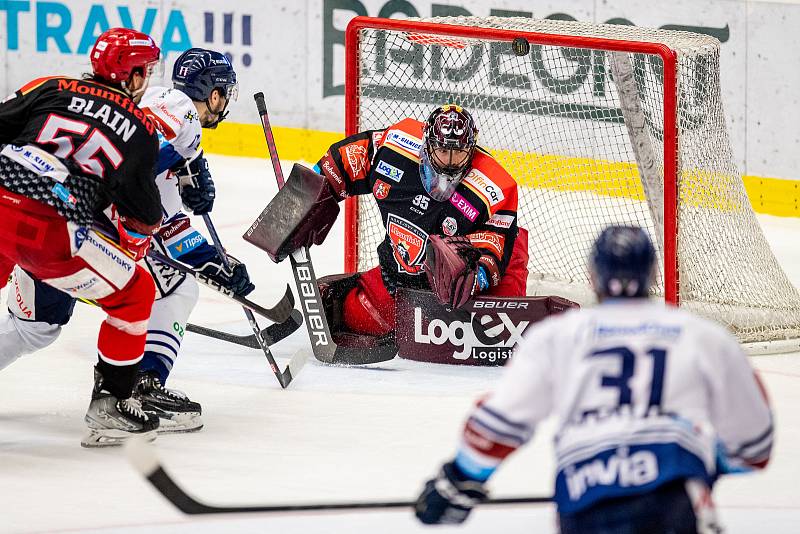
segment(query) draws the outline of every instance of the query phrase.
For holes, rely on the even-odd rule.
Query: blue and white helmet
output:
[[[589,266],[595,291],[602,297],[611,298],[637,298],[646,297],[652,281],[656,256],[655,250],[647,233],[641,228],[634,226],[609,226],[602,232],[595,242],[590,255]]]
[[[207,101],[214,89],[220,89],[226,98],[226,106],[238,97],[238,86],[236,74],[229,59],[223,53],[201,48],[192,48],[182,53],[177,59],[173,67],[172,79],[174,87],[181,91],[194,101]],[[223,110],[213,126],[224,120],[228,113]]]

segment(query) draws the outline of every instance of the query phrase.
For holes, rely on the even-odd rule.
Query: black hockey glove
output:
[[[228,255],[231,271],[226,270],[224,266],[221,258],[217,256],[199,267],[196,270],[221,285],[231,290],[238,296],[246,296],[254,290],[255,286],[251,282],[245,265],[232,256]]]
[[[415,505],[415,514],[422,523],[429,524],[459,524],[466,520],[473,507],[487,499],[487,493],[482,483],[469,478],[460,471],[452,461],[443,465],[441,470],[437,476],[427,482]]]
[[[174,171],[178,178],[180,196],[185,207],[192,211],[194,215],[203,215],[209,213],[213,207],[215,196],[215,186],[210,173],[207,161],[202,152],[192,160],[179,167]]]

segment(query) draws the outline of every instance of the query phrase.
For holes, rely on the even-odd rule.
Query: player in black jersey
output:
[[[154,173],[158,149],[155,124],[136,106],[160,57],[160,50],[148,35],[133,30],[117,28],[101,34],[90,53],[93,74],[84,80],[58,76],[33,80],[0,103],[0,230],[0,281],[4,286],[15,264],[53,288],[73,296],[96,300],[108,315],[100,328],[94,390],[86,418],[90,431],[82,446],[114,445],[135,433],[154,438],[158,420],[143,413],[131,395],[136,369],[142,356],[146,331],[154,296],[154,285],[148,273],[135,262],[146,253],[152,233],[162,221],[161,206]],[[13,323],[35,318],[36,310],[25,308],[0,321],[0,369],[12,362],[20,351],[3,351],[2,346],[25,346],[32,350],[38,349],[36,331],[23,337]],[[94,230],[101,219],[106,225],[102,231]],[[43,328],[60,328],[56,325],[43,324]]]
[[[524,296],[527,273],[527,239],[517,239],[517,183],[488,152],[477,146],[478,129],[470,113],[460,106],[449,104],[435,109],[424,123],[409,117],[385,129],[360,132],[332,145],[315,167],[329,185],[328,190],[337,201],[353,195],[371,194],[376,199],[386,233],[378,248],[379,266],[367,272],[340,280],[332,294],[337,294],[343,325],[332,324],[332,328],[365,335],[380,336],[391,332],[395,327],[394,294],[397,287],[432,289],[442,303],[454,308],[461,306],[477,293],[511,296]],[[333,199],[315,199],[314,209],[305,213],[283,233],[273,232],[274,246],[264,248],[278,261],[300,245],[321,242],[320,229],[331,223],[338,210]],[[289,193],[280,192],[274,201],[276,208]]]

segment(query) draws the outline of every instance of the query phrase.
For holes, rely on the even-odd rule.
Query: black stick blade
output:
[[[132,439],[125,445],[130,462],[153,486],[158,491],[178,509],[184,513],[192,515],[203,514],[247,513],[294,512],[373,509],[402,508],[411,508],[416,504],[412,501],[354,502],[282,505],[230,506],[213,506],[205,504],[188,495],[169,475],[159,462],[152,445],[141,439]],[[481,505],[543,504],[552,502],[552,497],[526,497],[491,499]]]

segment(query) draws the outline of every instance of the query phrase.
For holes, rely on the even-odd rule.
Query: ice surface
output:
[[[169,385],[184,390],[203,404],[206,427],[199,433],[159,437],[155,444],[167,468],[193,495],[213,504],[265,504],[413,499],[427,477],[453,452],[466,411],[499,374],[499,369],[444,366],[396,360],[370,368],[335,368],[310,361],[287,391],[282,391],[260,352],[188,333]],[[230,532],[311,533],[335,532],[387,534],[432,531],[417,524],[410,511],[191,517],[181,515],[132,470],[120,449],[86,450],[78,446],[92,382],[96,332],[103,315],[98,310],[79,304],[73,320],[53,347],[23,358],[0,373],[0,533],[47,532]],[[797,533],[800,511],[797,483],[800,477],[800,354],[755,357],[776,409],[777,437],[773,463],[765,473],[724,479],[715,491],[721,515],[730,533]],[[287,265],[275,265],[240,237],[276,190],[268,161],[209,155],[219,194],[213,217],[227,249],[246,263],[258,288],[250,298],[271,306],[292,275]],[[491,485],[495,496],[548,495],[552,490],[551,425],[543,424],[533,442],[501,468]],[[463,527],[434,529],[440,533],[555,532],[554,511],[549,505],[479,509]],[[769,241],[794,282],[800,284],[800,220],[760,217]],[[250,333],[240,308],[204,289],[191,322],[242,334]],[[311,250],[318,276],[342,271],[342,218],[324,246]],[[308,340],[303,329],[274,348],[281,364]]]

